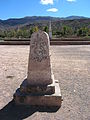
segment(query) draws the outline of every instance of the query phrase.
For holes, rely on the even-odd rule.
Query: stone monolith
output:
[[[51,63],[50,58],[50,49],[49,51],[50,44],[49,37],[47,33],[42,31],[38,31],[40,32],[33,33],[31,38],[30,45],[29,59],[28,64],[28,72],[27,77],[20,86],[20,88],[16,90],[16,93],[14,95],[14,99],[16,104],[33,105],[51,106],[61,106],[62,99],[59,85],[58,80],[55,80],[52,71]]]
[[[41,31],[39,32],[37,34],[37,32],[32,35],[30,45],[29,63],[28,66],[28,73],[27,80],[30,85],[35,85],[33,86],[41,85],[43,86],[48,85],[52,83],[52,79],[51,64],[50,60],[49,45],[50,47],[49,42],[49,37],[47,33]]]

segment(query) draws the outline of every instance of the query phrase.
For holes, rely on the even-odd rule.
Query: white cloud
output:
[[[69,2],[76,2],[76,0],[66,0]]]
[[[52,4],[53,5],[54,4],[54,0],[41,0],[40,3],[44,5]]]
[[[50,8],[52,9],[47,9],[48,12],[57,12],[59,10],[56,8]]]

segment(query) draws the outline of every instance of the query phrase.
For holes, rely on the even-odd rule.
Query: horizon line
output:
[[[47,17],[60,18],[65,18],[73,16],[74,17],[81,17],[90,18],[90,17],[86,16],[81,16],[83,15],[79,16],[81,15],[75,15],[65,16],[59,17],[61,16],[53,16],[43,15],[45,16],[39,15],[35,15],[31,16],[27,16],[17,17],[12,17],[4,19],[0,18],[0,20],[4,20],[15,19],[20,19],[28,17]]]

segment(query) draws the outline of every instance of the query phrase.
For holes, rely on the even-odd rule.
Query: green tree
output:
[[[43,32],[44,31],[48,33],[49,29],[48,30],[48,26],[46,26],[43,28]]]
[[[23,32],[20,28],[18,31],[17,29],[16,36],[17,38],[21,38],[23,36]]]
[[[0,38],[5,38],[5,32],[4,31],[0,31]]]
[[[88,36],[90,36],[90,27],[88,30]]]
[[[35,26],[34,28],[34,32],[38,32],[39,30],[38,26]]]
[[[74,32],[71,27],[67,26],[63,26],[61,31],[61,35],[64,36],[69,36],[73,35]]]
[[[83,37],[88,35],[88,29],[85,27],[78,29],[77,34],[77,36],[82,36]]]

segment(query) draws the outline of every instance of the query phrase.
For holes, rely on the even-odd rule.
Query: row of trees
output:
[[[35,27],[28,30],[29,29],[19,29],[13,30],[15,29],[4,31],[0,31],[0,37],[3,38],[30,38],[33,32],[34,32],[38,31],[38,27]]]
[[[72,28],[68,26],[64,26],[60,29],[62,30],[57,31],[59,30],[53,31],[53,35],[56,35],[56,37],[73,37],[71,36],[80,37],[90,36],[90,28],[84,27],[76,29],[72,29]]]
[[[59,30],[55,29],[57,30],[52,30],[52,32],[53,36],[58,37],[73,37],[71,36],[81,37],[90,36],[90,28],[85,27],[77,29],[72,29],[72,28],[68,26],[64,26]],[[36,26],[34,27],[33,27],[29,29],[23,28],[25,29],[16,29],[15,31],[15,29],[4,31],[0,31],[0,38],[30,38],[33,32],[36,32],[40,29]],[[42,30],[48,33],[49,29],[48,30],[48,26],[46,26],[42,28]]]
[[[16,29],[15,31],[15,29],[3,31],[0,31],[0,38],[30,38],[32,34],[33,33],[38,31],[40,29],[36,26],[34,27],[33,27],[29,29],[23,28],[25,29]],[[44,26],[42,30],[48,33],[48,28],[46,25],[45,28]]]

